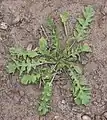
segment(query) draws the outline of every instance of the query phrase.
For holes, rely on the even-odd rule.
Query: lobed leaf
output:
[[[73,91],[74,99],[76,104],[81,105],[81,104],[84,105],[88,104],[91,98],[91,95],[90,90],[86,85],[85,86],[83,82],[81,82],[82,75],[81,77],[80,73],[79,75],[78,72],[73,71],[73,69],[68,70],[71,72],[69,73],[73,81],[73,85],[72,88],[73,86]]]
[[[81,53],[82,52],[92,52],[92,51],[88,44],[83,44],[85,45],[81,45],[79,48],[79,52]]]
[[[47,44],[47,40],[43,37],[41,37],[39,41],[39,51],[44,54],[45,53],[46,53],[48,45]]]
[[[7,68],[8,73],[15,73],[15,71],[17,68],[16,64],[12,63],[8,63]]]
[[[62,12],[64,13],[60,14],[60,16],[62,23],[64,23],[65,24],[69,18],[69,13],[67,12]]]
[[[82,74],[82,68],[81,68],[78,66],[73,66],[74,70],[79,74]]]
[[[47,25],[50,30],[53,31],[51,30],[55,29],[55,27],[56,27],[52,18],[48,17],[47,21]]]
[[[48,111],[49,113],[50,106],[49,105],[52,94],[52,83],[51,82],[47,82],[44,86],[44,88],[42,94],[41,99],[38,110],[40,114],[41,115],[45,115]]]
[[[89,6],[85,7],[85,8],[83,12],[83,17],[80,17],[77,19],[78,21],[75,27],[74,34],[74,39],[75,39],[79,42],[83,40],[84,40],[84,39],[86,36],[88,28],[90,25],[93,19],[94,13],[94,8],[93,10],[92,6]]]
[[[39,82],[40,78],[40,74],[34,75],[36,74],[32,74],[30,75],[24,75],[21,80],[21,83],[26,85],[29,84],[33,84],[31,83],[36,84]]]

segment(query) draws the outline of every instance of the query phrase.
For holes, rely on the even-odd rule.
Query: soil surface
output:
[[[0,0],[0,120],[82,120],[81,116],[85,114],[92,118],[91,120],[107,120],[107,112],[106,114],[107,108],[107,0]],[[18,81],[17,75],[13,76],[8,75],[5,71],[5,66],[8,59],[8,50],[11,46],[15,46],[19,45],[26,48],[29,44],[36,45],[38,40],[38,36],[39,36],[37,31],[40,25],[44,23],[47,16],[54,13],[59,14],[64,11],[68,11],[71,15],[71,25],[75,24],[75,19],[81,12],[85,8],[83,7],[90,4],[94,6],[95,12],[95,16],[94,21],[91,27],[91,32],[88,39],[91,46],[92,46],[93,52],[92,54],[87,56],[89,62],[85,65],[84,72],[87,82],[91,88],[92,94],[92,98],[90,103],[86,106],[78,106],[74,104],[73,99],[68,90],[69,83],[66,79],[61,79],[55,83],[53,91],[52,104],[51,102],[52,109],[50,113],[43,117],[40,117],[37,112],[38,101],[41,91],[38,86],[33,85],[25,86],[21,85]],[[89,120],[91,119],[83,119],[85,120]],[[86,60],[83,61],[86,62]]]

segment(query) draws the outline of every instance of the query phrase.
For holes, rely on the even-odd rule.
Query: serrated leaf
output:
[[[74,99],[76,104],[79,105],[83,104],[82,103],[81,99],[77,98]]]
[[[29,58],[27,58],[27,67],[26,65],[27,69],[27,73],[29,73],[30,72],[32,68],[32,64]]]
[[[89,103],[91,96],[90,89],[83,83],[81,84],[82,79],[81,81],[82,78],[81,73],[80,75],[77,71],[77,73],[72,70],[70,70],[70,74],[71,72],[70,76],[72,77],[73,83],[73,87],[72,85],[73,89],[73,94],[75,98],[74,101],[75,99],[76,104],[80,104],[78,105],[82,104],[85,105]]]
[[[31,81],[30,75],[24,75],[21,80],[21,83],[27,85],[29,82],[29,78]]]
[[[94,8],[93,10],[92,6],[89,6],[85,8],[83,12],[83,16],[85,17],[80,17],[77,19],[78,21],[75,27],[74,36],[75,38],[78,42],[83,41],[86,36],[88,27],[89,27],[91,22],[92,22],[94,14]],[[77,35],[75,35],[75,31],[77,31]]]
[[[49,113],[49,106],[46,106],[46,104],[42,103],[40,107],[39,105],[38,111],[40,115],[45,115],[48,111]]]
[[[78,94],[79,95],[75,95],[78,96],[74,99],[76,103],[76,104],[81,105],[87,105],[89,102],[91,98],[90,93],[85,91],[80,90]]]
[[[17,68],[16,64],[12,63],[9,63],[7,67],[8,74],[9,73],[15,73],[15,71]]]
[[[77,31],[74,31],[73,36],[74,34],[74,38],[71,39],[75,39],[78,34]]]
[[[39,110],[40,115],[45,115],[48,111],[49,113],[49,107],[50,109],[49,105],[52,94],[52,83],[51,82],[47,82],[44,86],[43,93],[42,91],[41,101],[39,105],[38,112]]]
[[[20,48],[16,48],[12,47],[12,49],[11,47],[9,51],[12,56],[16,56],[15,55],[19,58],[19,57],[23,57],[25,60],[27,55],[27,51],[26,51],[22,48],[18,47]]]
[[[81,100],[83,105],[84,105],[88,104],[91,98],[89,94],[88,93],[84,91],[84,93],[83,91],[80,97]]]
[[[85,45],[80,46],[79,51],[82,52],[92,52],[92,51],[88,44],[83,44]]]
[[[90,5],[86,7],[85,8],[83,14],[85,18],[93,17],[94,13],[94,10],[92,6]]]
[[[82,88],[84,91],[90,91],[90,88],[84,85]]]
[[[13,47],[9,49],[9,52],[13,55],[14,55],[18,53],[20,54],[20,52],[21,54],[23,49],[19,47],[20,48],[15,48]]]
[[[52,51],[56,53],[57,49],[58,51],[60,47],[59,44],[59,39],[57,34],[55,30],[53,28],[53,34],[52,32],[53,36],[52,34],[53,39],[52,37],[53,46],[55,49],[56,50]]]
[[[39,55],[38,54],[36,51],[28,51],[27,54],[29,57],[33,58]]]
[[[66,23],[69,18],[69,13],[67,12],[63,12],[65,13],[60,14],[60,16],[62,23]]]
[[[45,53],[46,53],[48,45],[47,46],[47,41],[44,37],[41,37],[40,41],[39,39],[39,48],[40,52]]]
[[[38,82],[38,78],[37,80],[36,75],[32,74],[30,75],[24,75],[21,80],[21,83],[26,85],[27,84],[35,83],[35,84]]]
[[[74,87],[74,90],[73,93],[75,97],[78,93],[80,89],[79,87]]]
[[[20,76],[26,69],[26,65],[25,61],[22,61],[20,69]]]
[[[53,19],[49,17],[48,17],[47,21],[47,25],[51,31],[52,30],[55,29],[55,25]]]
[[[80,33],[82,28],[82,26],[81,25],[77,23],[76,26],[76,28],[75,28],[78,33]],[[75,32],[75,31],[74,30],[74,32]]]
[[[74,66],[76,65],[73,66],[75,70],[78,74],[82,74],[82,68],[81,68],[78,66]]]
[[[80,25],[84,25],[85,21],[83,18],[79,18],[77,19]]]

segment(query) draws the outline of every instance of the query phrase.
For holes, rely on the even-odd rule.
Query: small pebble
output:
[[[29,101],[27,97],[26,96],[24,101],[25,103],[29,103]]]
[[[82,118],[82,120],[91,120],[91,117],[87,116],[89,115],[84,115],[80,118]]]
[[[71,16],[70,19],[71,23],[74,24],[75,24],[77,20],[76,19],[75,17]]]
[[[14,98],[15,102],[19,102],[20,98],[19,96],[14,96]]]
[[[28,44],[27,48],[28,52],[30,50],[32,50],[32,44],[30,44],[32,43]]]
[[[0,41],[2,41],[2,38],[0,36]]]
[[[62,110],[62,111],[66,109],[67,108],[66,104],[62,104],[62,101],[58,103],[58,108]]]
[[[103,11],[104,11],[104,14],[107,14],[107,1],[105,7]]]
[[[104,112],[103,115],[107,120],[107,112]]]
[[[82,65],[86,65],[88,62],[88,57],[84,56],[82,56],[81,59]]]
[[[55,116],[54,119],[57,120],[59,119],[59,116]]]
[[[24,96],[25,92],[24,94],[24,91],[21,90],[20,92],[19,90],[20,96]]]
[[[13,21],[14,24],[18,23],[20,20],[20,16],[17,16]]]
[[[0,25],[0,28],[4,30],[6,30],[8,27],[6,23],[4,22],[3,21]]]
[[[62,104],[65,104],[65,100],[62,100]]]

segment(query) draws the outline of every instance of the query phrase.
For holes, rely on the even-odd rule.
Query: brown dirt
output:
[[[81,115],[86,114],[92,117],[92,120],[106,120],[101,117],[103,112],[107,111],[107,40],[107,0],[0,0],[0,25],[2,22],[6,23],[6,30],[0,29],[0,120],[80,120]],[[44,117],[40,118],[36,110],[40,93],[40,89],[36,86],[31,85],[29,86],[24,86],[17,82],[18,78],[15,76],[9,76],[5,71],[5,65],[8,58],[8,48],[14,45],[20,45],[26,47],[29,43],[36,44],[38,36],[37,30],[40,25],[44,23],[46,17],[53,12],[60,14],[59,13],[66,10],[69,11],[74,18],[71,21],[73,25],[75,17],[80,14],[84,7],[89,4],[93,5],[95,9],[96,13],[95,15],[95,19],[91,28],[91,33],[89,39],[91,46],[92,44],[93,52],[90,58],[89,56],[89,61],[84,69],[87,82],[88,82],[92,90],[92,99],[90,104],[85,107],[83,106],[79,106],[75,105],[73,101],[72,96],[69,96],[69,90],[66,89],[69,85],[68,81],[63,80],[58,82],[54,86],[52,102],[51,107],[52,105],[52,110],[49,114]]]

